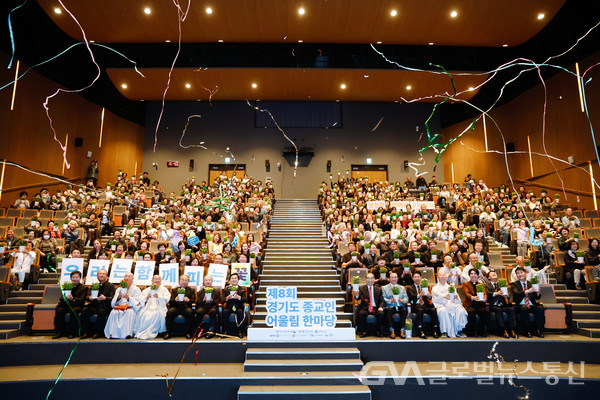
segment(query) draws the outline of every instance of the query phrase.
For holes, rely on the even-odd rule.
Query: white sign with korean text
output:
[[[99,260],[95,259],[89,261],[88,267],[87,276],[85,281],[86,285],[90,285],[94,283],[98,283],[97,274],[99,270],[104,269],[108,272],[110,265],[110,260]]]
[[[135,266],[134,277],[134,282],[133,280],[134,285],[142,285],[146,286],[151,285],[152,281],[152,276],[153,278],[155,267],[155,261],[137,261]]]
[[[75,271],[79,271],[83,276],[83,268],[84,258],[64,258],[63,260],[61,272],[61,280],[60,278],[61,283],[67,282],[71,281],[70,274]]]
[[[113,260],[112,267],[110,272],[109,283],[118,283],[123,280],[126,273],[130,273],[132,268],[133,259],[124,259],[116,258]]]
[[[168,264],[161,264],[159,267],[159,274],[162,280],[162,284],[166,286],[170,286],[173,288],[179,286],[179,264],[175,263]]]
[[[184,272],[184,273],[190,277],[189,286],[197,289],[203,285],[204,271],[204,266],[186,266]]]
[[[213,279],[213,286],[216,287],[224,288],[226,283],[227,276],[228,270],[228,266],[220,264],[214,264],[210,263],[208,273]]]

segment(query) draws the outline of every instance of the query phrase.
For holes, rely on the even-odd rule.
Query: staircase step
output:
[[[574,321],[577,325],[578,328],[600,328],[600,320],[598,319],[574,319]]]
[[[578,329],[577,333],[580,335],[586,336],[592,338],[600,338],[600,328],[586,328],[582,329]]]
[[[30,284],[28,289],[31,290],[39,290],[43,291],[45,289],[46,285],[47,284]]]
[[[43,290],[23,290],[19,291],[11,291],[9,297],[9,298],[20,297],[42,297],[43,295]]]
[[[14,329],[18,330],[22,327],[20,326],[25,323],[24,319],[20,320],[0,320],[0,330],[10,330]]]
[[[584,311],[588,312],[593,311],[600,311],[600,305],[596,304],[573,304],[572,307],[574,312],[577,311]]]
[[[301,359],[323,359],[325,354],[328,359],[356,359],[360,358],[360,351],[356,348],[251,348],[246,351],[246,359],[284,359],[288,358]]]
[[[24,311],[4,311],[0,310],[0,321],[11,320],[25,320],[26,312]]]
[[[301,400],[305,399],[316,400],[334,399],[355,400],[371,400],[371,392],[368,386],[356,384],[358,385],[305,385],[271,386],[240,386],[237,396],[237,400],[251,400],[272,399]]]
[[[29,303],[40,304],[42,300],[42,299],[41,295],[40,297],[9,297],[7,300],[7,304],[25,304]]]
[[[311,359],[307,360],[295,359],[281,359],[259,360],[246,360],[244,364],[244,372],[268,372],[299,371],[303,372],[316,371],[361,371],[363,364],[358,357],[355,359]]]
[[[5,312],[26,312],[27,308],[27,304],[0,304],[0,312],[4,313]]]
[[[556,290],[555,288],[555,293],[556,297],[583,297],[588,298],[588,295],[586,290]]]
[[[279,268],[275,267],[263,268],[263,275],[268,276],[273,276],[290,275],[301,276],[306,274],[310,274],[310,276],[314,276],[339,277],[339,274],[332,268],[325,269],[321,270],[312,268],[313,269],[308,269],[300,267],[293,269],[289,267],[283,267]]]
[[[23,334],[17,329],[2,329],[4,330],[0,330],[0,339],[8,339],[20,336]]]
[[[558,297],[557,295],[556,299],[558,303],[575,303],[588,304],[589,302],[588,298],[586,297]]]
[[[306,291],[301,288],[299,288],[297,292],[297,298],[328,298],[343,296],[346,294],[342,290],[336,291],[317,291],[313,290],[309,291]],[[256,293],[257,297],[266,297],[266,292],[262,291],[262,288]]]

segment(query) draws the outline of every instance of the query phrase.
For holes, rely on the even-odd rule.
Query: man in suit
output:
[[[408,299],[405,288],[401,285],[398,284],[398,276],[396,272],[390,272],[389,279],[390,283],[382,287],[383,297],[385,301],[385,306],[384,314],[389,331],[389,336],[392,340],[396,337],[394,328],[393,317],[394,314],[399,314],[400,322],[398,325],[403,326],[405,322],[407,313],[406,306]],[[405,339],[405,334],[404,330],[400,328],[399,330],[401,339]],[[393,291],[395,287],[399,292],[399,296],[397,300],[394,296]]]
[[[437,250],[437,242],[434,240],[430,240],[428,243],[428,248],[426,252],[422,256],[424,259],[424,264],[428,267],[434,268],[434,271],[443,266],[443,258],[442,256],[444,252]],[[434,254],[431,254],[433,250]],[[435,258],[434,256],[435,253]]]
[[[344,254],[341,259],[341,284],[344,289],[347,285],[347,272],[348,268],[363,268],[362,258],[360,254],[356,250],[356,246],[353,242],[349,242],[348,247],[348,253]],[[356,258],[351,254],[356,251]]]
[[[369,269],[370,269],[377,265],[378,258],[377,253],[377,248],[375,245],[371,245],[371,246],[368,252],[365,252],[362,258],[363,266]]]
[[[210,326],[205,339],[210,339],[214,337],[215,333],[218,329],[218,309],[217,305],[223,296],[220,288],[211,286],[213,281],[211,275],[205,275],[203,281],[203,288],[198,292],[196,315],[196,321],[197,325],[201,325],[205,319],[207,313],[210,319]],[[207,289],[213,289],[209,297]]]
[[[514,308],[510,302],[510,293],[504,294],[503,293],[498,284],[498,275],[495,271],[491,270],[488,275],[489,281],[485,286],[486,286],[487,297],[491,313],[495,314],[496,321],[499,327],[503,332],[503,337],[508,339],[510,337],[517,338],[516,330],[516,317]],[[503,316],[505,312],[508,317],[508,329],[507,329]]]
[[[480,271],[474,268],[469,271],[469,281],[464,283],[462,287],[464,294],[463,306],[466,310],[468,314],[468,321],[466,329],[468,336],[477,336],[478,334],[484,337],[487,337],[487,325],[489,318],[489,311],[487,305],[484,291],[484,300],[478,299],[476,285],[477,287]],[[479,324],[476,323],[477,315],[479,316]]]
[[[425,340],[427,337],[423,329],[423,314],[428,314],[431,318],[433,330],[433,337],[436,338],[440,337],[438,316],[435,308],[432,302],[432,298],[431,291],[424,295],[421,285],[422,277],[420,271],[414,271],[412,274],[412,279],[414,283],[406,286],[407,295],[412,308],[416,315],[415,321],[417,329],[416,334]]]
[[[91,335],[93,339],[95,339],[104,336],[104,330],[108,316],[112,309],[111,302],[115,294],[115,287],[112,283],[108,282],[108,272],[104,269],[102,269],[97,272],[97,278],[99,285],[98,295],[96,298],[88,297],[89,303],[82,309],[81,318],[83,339],[87,338]],[[97,320],[95,325],[93,331],[89,329],[90,323],[90,318],[93,314],[97,315]]]
[[[72,291],[69,295],[61,297],[57,306],[54,319],[55,331],[53,339],[57,339],[67,334],[69,339],[72,339],[75,335],[77,331],[78,325],[77,315],[81,312],[83,306],[84,306],[88,291],[87,287],[81,283],[81,272],[77,271],[73,271],[70,275],[71,281],[73,285]],[[68,323],[65,328],[65,317],[67,313],[71,316]]]
[[[168,305],[168,310],[166,316],[166,325],[167,331],[163,337],[167,341],[170,337],[173,330],[174,320],[178,315],[183,315],[186,320],[186,338],[191,339],[194,329],[194,312],[192,309],[192,305],[195,299],[195,289],[189,287],[189,276],[184,274],[180,276],[179,283],[179,288],[174,288],[172,291],[170,301]],[[184,289],[185,291],[182,301],[178,299],[179,293],[179,289]]]
[[[243,338],[243,333],[239,328],[244,321],[245,315],[245,304],[247,299],[246,288],[238,286],[239,280],[239,276],[236,272],[230,275],[230,284],[227,288],[223,289],[223,295],[226,300],[222,311],[223,321],[223,325],[225,330],[224,334],[228,335],[236,330],[239,338]],[[236,320],[234,324],[230,323],[230,316],[232,313],[236,315]]]
[[[537,302],[541,296],[539,290],[535,290],[526,278],[526,273],[525,269],[521,267],[516,268],[517,281],[511,283],[511,293],[515,304],[516,312],[520,317],[521,322],[525,330],[525,334],[528,338],[532,338],[532,332],[540,338],[544,338],[543,330],[545,322],[544,307]],[[529,321],[529,312],[534,314],[534,327]]]
[[[353,293],[356,299],[361,301],[358,308],[358,318],[357,334],[362,338],[367,336],[366,328],[367,316],[373,314],[376,318],[376,333],[380,338],[382,335],[381,331],[383,316],[384,316],[383,307],[385,303],[381,288],[374,285],[375,279],[374,274],[370,273],[367,276],[367,284],[359,287],[358,291]]]

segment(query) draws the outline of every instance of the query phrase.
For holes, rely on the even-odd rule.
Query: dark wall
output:
[[[313,147],[315,155],[308,167],[298,168],[296,179],[293,179],[293,166],[289,166],[282,155],[283,148],[291,145],[277,129],[255,128],[255,110],[245,102],[214,102],[212,107],[206,102],[170,102],[166,104],[159,131],[156,152],[153,152],[154,132],[161,106],[160,102],[147,103],[146,138],[144,152],[144,169],[168,191],[178,189],[187,177],[195,176],[197,181],[207,179],[209,163],[224,163],[225,150],[228,146],[239,164],[246,164],[248,175],[258,179],[271,178],[274,182],[277,197],[290,198],[314,198],[321,181],[330,179],[326,169],[327,160],[331,160],[334,177],[340,169],[343,175],[354,164],[366,164],[366,157],[371,157],[373,164],[388,164],[389,179],[404,181],[410,173],[404,171],[403,161],[418,162],[419,150],[428,142],[426,133],[418,140],[424,129],[424,122],[431,113],[434,104],[366,103],[342,103],[342,128],[320,129],[307,129],[295,128],[285,129],[286,134],[300,147]],[[184,149],[178,144],[189,115],[201,115],[192,119],[182,142],[183,146],[196,145],[203,141],[208,150],[195,147]],[[430,171],[425,177],[429,180],[432,174],[435,156],[431,150],[424,153],[426,164],[422,170]],[[439,119],[437,114],[431,119],[430,128],[432,132],[439,132]],[[444,181],[443,166],[440,162],[435,173],[438,181]],[[178,160],[181,167],[166,169],[167,160]],[[271,172],[265,173],[265,160],[270,160]],[[189,159],[194,159],[194,169],[190,172]],[[152,168],[152,162],[158,163],[158,172]],[[382,117],[383,119],[376,130],[372,131]],[[280,173],[276,167],[279,162],[282,168]]]

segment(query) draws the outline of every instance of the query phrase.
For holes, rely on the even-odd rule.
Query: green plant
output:
[[[552,238],[553,237],[552,233],[547,233],[546,236],[548,238]]]
[[[213,288],[212,287],[209,287],[205,288],[205,293],[208,294],[209,294],[213,292]]]
[[[256,258],[256,254],[254,253],[250,253],[249,256],[250,259],[255,258]]]
[[[186,255],[184,256],[190,256],[192,252],[191,253],[191,249],[186,249],[184,254]]]
[[[394,258],[397,259],[400,257],[400,251],[396,250],[393,253]]]
[[[501,278],[501,279],[498,280],[498,286],[502,288],[503,287],[507,287],[507,283],[506,279]]]
[[[213,236],[211,235],[207,235],[206,237],[207,241],[212,242],[213,240]]]
[[[404,262],[403,265],[404,268],[410,268],[410,266],[411,266],[409,262]]]
[[[449,293],[456,293],[456,289],[454,285],[449,285],[448,290]]]
[[[531,266],[532,264],[533,263],[529,260],[525,260],[527,261],[524,261],[524,265],[527,266]]]
[[[479,293],[483,293],[485,289],[484,285],[482,284],[477,284],[476,287],[477,292]]]
[[[433,255],[437,255],[437,250],[432,250],[429,252]]]
[[[64,282],[62,288],[64,290],[72,290],[73,288],[73,283],[71,282]]]
[[[360,277],[358,276],[353,276],[352,279],[352,284],[359,284],[360,282]]]
[[[128,287],[128,283],[124,281],[121,281],[119,284],[121,288],[126,288]]]
[[[424,278],[421,281],[421,285],[420,283],[421,288],[428,288],[429,286],[428,280]]]
[[[352,252],[351,255],[353,257],[355,257],[359,254],[356,252]]]
[[[362,241],[364,241],[364,236],[359,236],[359,240]]]
[[[98,283],[92,283],[91,286],[91,290],[99,290],[100,288],[100,284]]]
[[[400,294],[400,290],[399,287],[393,287],[392,290],[392,294],[394,295],[398,295]]]
[[[476,261],[474,264],[475,269],[480,270],[482,267],[483,263],[479,261]]]
[[[150,286],[151,290],[157,290],[158,286],[155,284],[151,284]]]
[[[574,233],[573,236],[573,238],[578,238],[581,236],[577,233]]]
[[[531,280],[531,284],[539,284],[540,280],[539,282],[539,277],[537,275],[533,275],[535,276],[532,276]]]
[[[238,288],[238,286],[235,286],[233,285],[229,287],[229,291],[231,292],[235,292],[233,293],[237,292]]]
[[[183,288],[179,288],[178,290],[178,294],[185,294],[185,289]]]
[[[554,195],[555,199],[559,199],[560,197],[560,195],[558,194],[556,194]]]
[[[367,251],[371,248],[371,244],[369,243],[365,243],[364,248],[365,251]]]
[[[386,274],[388,272],[387,268],[383,267],[381,267],[379,271],[381,275],[382,274]]]
[[[582,251],[576,251],[576,256],[579,257],[584,257],[585,253]]]
[[[450,266],[451,270],[453,268],[456,268],[456,263],[451,263]]]
[[[414,255],[415,259],[422,257],[420,256],[422,255],[418,252],[414,252]]]
[[[200,249],[200,253],[202,254],[206,254],[208,253],[208,249],[205,247],[201,247]]]

